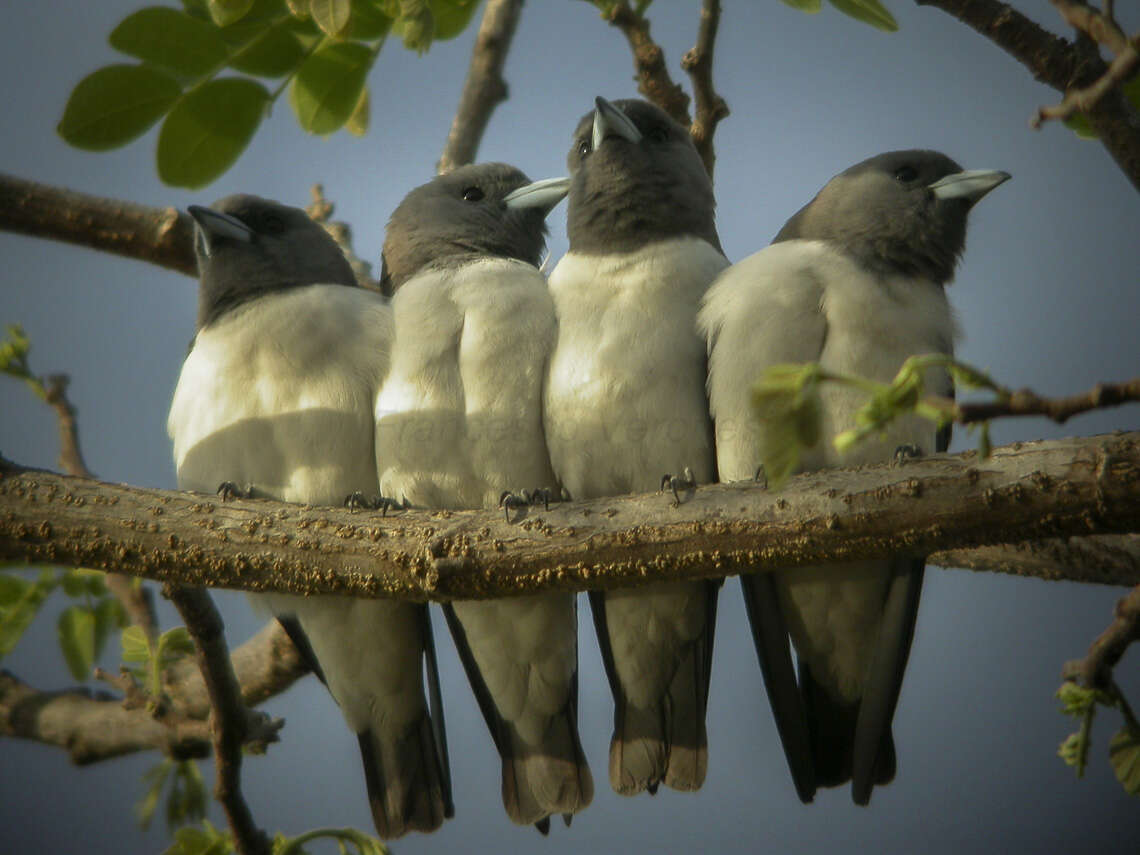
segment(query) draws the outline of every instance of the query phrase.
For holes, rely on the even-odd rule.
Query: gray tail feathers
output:
[[[373,730],[358,734],[371,810],[378,835],[383,839],[399,838],[409,831],[432,832],[454,813],[449,804],[433,727],[429,715],[425,715],[398,739],[379,738]]]
[[[747,614],[769,701],[797,794],[802,802],[811,803],[816,790],[816,774],[811,737],[791,655],[788,631],[779,602],[773,573],[741,575]]]
[[[815,680],[807,666],[801,663],[800,679],[815,763],[815,774],[818,785],[828,787],[838,786],[853,781],[853,797],[856,804],[867,805],[873,786],[887,784],[895,777],[896,755],[889,719],[878,732],[872,734],[861,728],[862,702],[848,704],[834,698]],[[856,759],[861,753],[869,759],[856,776]],[[870,738],[876,744],[861,749]]]
[[[591,595],[591,602],[615,701],[615,716],[609,756],[609,773],[612,788],[621,795],[635,795],[646,790],[654,795],[660,783],[678,791],[696,791],[703,785],[708,769],[706,717],[719,581],[709,583],[705,629],[699,637],[685,649],[667,691],[658,704],[647,708],[638,708],[626,700],[614,673],[604,615],[604,599]]]
[[[501,729],[502,795],[504,806],[511,820],[520,825],[535,824],[544,835],[549,830],[549,817],[555,814],[571,815],[587,807],[593,799],[593,781],[578,736],[575,715],[569,705],[566,711],[551,718],[540,745],[528,745],[509,723]]]
[[[853,752],[852,785],[853,800],[862,806],[869,803],[873,786],[889,782],[895,775],[896,758],[891,731],[891,724],[901,688],[915,628],[924,574],[924,559],[898,558],[892,561],[892,577],[884,605],[880,629],[863,698],[859,707]]]

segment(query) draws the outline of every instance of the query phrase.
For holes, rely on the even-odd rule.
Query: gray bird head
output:
[[[203,328],[237,306],[265,294],[312,284],[338,284],[356,287],[354,274],[338,245],[326,231],[302,210],[252,195],[238,194],[221,199],[210,208],[189,205],[188,212],[196,222],[195,245],[201,284],[199,296],[198,329]]]
[[[580,119],[567,160],[571,176],[568,206],[568,233],[571,250],[593,254],[627,253],[663,239],[686,236],[699,236],[720,250],[715,224],[715,202],[711,181],[687,130],[657,107],[645,101],[634,99],[609,102],[598,96],[595,110]]]
[[[523,171],[503,163],[485,163],[461,167],[412,190],[394,211],[388,224],[383,253],[382,289],[390,294],[425,267],[458,264],[480,257],[492,256],[516,259],[538,266],[545,246],[546,216],[566,194],[569,178],[553,178],[531,183]]]
[[[950,281],[965,245],[967,216],[973,205],[1011,175],[1005,172],[988,170],[963,171],[957,163],[941,153],[924,150],[905,150],[880,154],[849,168],[829,181],[811,202],[790,218],[772,242],[796,239],[822,240],[836,244],[866,267],[882,274],[921,275],[941,285]]]

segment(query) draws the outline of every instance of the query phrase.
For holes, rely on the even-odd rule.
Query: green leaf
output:
[[[1063,120],[1063,124],[1070,129],[1079,137],[1083,139],[1094,140],[1099,138],[1098,134],[1092,126],[1086,115],[1080,112],[1075,112]]]
[[[147,770],[143,776],[143,781],[147,788],[142,799],[135,806],[136,817],[142,829],[147,829],[157,808],[158,802],[167,779],[174,770],[175,762],[169,759],[164,759]]]
[[[821,0],[782,0],[785,4],[791,7],[810,14],[814,14],[819,12],[821,8]]]
[[[265,114],[270,99],[268,91],[260,84],[245,78],[225,78],[210,81],[192,91],[176,104],[163,124],[158,140],[157,157],[160,178],[167,184],[195,189],[205,186],[229,168],[246,147]]]
[[[158,640],[159,668],[164,669],[185,656],[193,654],[195,649],[194,643],[186,627],[176,627],[162,633]]]
[[[371,41],[386,37],[393,23],[393,19],[387,15],[371,0],[352,0],[351,7],[351,14],[348,27],[344,34],[346,38],[364,41]]]
[[[145,663],[149,660],[151,655],[149,641],[143,629],[135,624],[125,628],[121,633],[120,640],[123,661],[133,663]]]
[[[162,855],[227,855],[235,851],[233,845],[230,833],[219,830],[207,821],[203,821],[201,827],[185,826],[174,831],[174,843]]]
[[[78,148],[94,151],[102,151],[119,147],[141,135],[169,110],[182,91],[179,82],[167,73],[146,65],[111,65],[97,70],[79,82],[69,98],[57,131],[64,140]]]
[[[166,802],[166,821],[169,828],[173,829],[200,820],[205,816],[206,806],[206,790],[197,763],[191,759],[177,763]]]
[[[214,22],[220,27],[225,27],[243,18],[250,10],[254,4],[254,0],[209,0],[208,5],[209,12]]]
[[[310,4],[311,0],[286,0],[287,5],[292,16],[298,19],[305,19],[309,18],[311,14],[310,9]]]
[[[46,569],[41,571],[35,582],[10,577],[6,575],[0,577],[9,580],[5,582],[4,604],[0,604],[0,658],[6,656],[14,647],[36,616],[43,603],[58,584],[57,575],[53,570]]]
[[[63,573],[60,579],[61,585],[65,594],[70,597],[77,598],[85,596],[87,592],[87,587],[86,580],[78,569],[72,569]]]
[[[237,25],[249,31],[248,37],[229,59],[229,66],[238,71],[263,77],[279,77],[292,72],[302,59],[304,50],[297,35],[285,26],[271,26],[267,28],[259,24]]]
[[[10,573],[2,572],[0,576],[0,613],[5,609],[10,608],[18,603],[28,589],[32,587],[32,583]]]
[[[202,77],[212,72],[225,62],[228,52],[225,42],[218,28],[178,10],[166,7],[148,7],[129,15],[112,32],[109,38],[111,46],[124,53],[190,78]]]
[[[1127,793],[1134,796],[1140,796],[1140,732],[1126,726],[1112,737],[1109,744],[1109,759],[1116,776]]]
[[[101,654],[111,630],[125,626],[128,620],[125,610],[117,598],[108,596],[100,599],[93,611],[95,619],[95,655],[96,661]]]
[[[356,106],[368,72],[376,53],[367,46],[356,42],[342,42],[327,45],[316,51],[303,62],[290,86],[290,102],[303,129],[316,134],[332,133],[344,125]]]
[[[460,35],[468,26],[478,5],[478,0],[429,0],[429,4],[434,20],[433,40],[448,40]]]
[[[310,0],[310,13],[319,28],[329,36],[336,37],[342,33],[348,24],[351,10],[350,0]]]
[[[828,0],[832,5],[845,14],[883,31],[894,32],[898,30],[897,22],[891,13],[877,0]]]
[[[96,638],[95,634],[96,620],[94,612],[89,608],[81,606],[71,606],[60,614],[57,625],[58,637],[65,660],[73,677],[81,681],[86,680],[90,677],[95,659]]]
[[[430,46],[435,32],[435,19],[429,0],[399,0],[400,15],[393,23],[393,30],[400,36],[405,47],[423,54]]]
[[[366,85],[362,90],[357,104],[345,125],[347,131],[355,136],[364,136],[367,131],[370,119],[370,98],[368,89]]]

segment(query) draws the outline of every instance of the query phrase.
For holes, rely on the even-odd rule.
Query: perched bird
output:
[[[566,178],[530,183],[521,171],[505,164],[487,163],[459,168],[411,191],[396,209],[388,225],[383,254],[397,330],[391,370],[376,404],[376,445],[383,494],[426,508],[493,508],[514,498],[511,491],[553,492],[556,483],[547,454],[541,415],[541,389],[556,329],[553,305],[538,264],[545,245],[545,216],[566,195]],[[551,814],[569,816],[590,804],[594,787],[577,731],[577,620],[575,595],[556,593],[487,601],[453,602],[444,609],[460,656],[502,761],[502,799],[510,819],[519,824],[535,824],[546,834]]]
[[[249,494],[317,505],[340,505],[349,493],[377,494],[372,405],[388,365],[394,332],[391,309],[380,295],[357,287],[353,273],[333,239],[301,210],[246,194],[224,198],[212,208],[191,206],[201,284],[196,335],[181,372],[168,419],[180,488],[212,492],[221,485],[250,485]],[[384,600],[262,594],[250,596],[275,613],[313,669],[326,684],[359,741],[373,818],[380,837],[396,838],[410,831],[433,831],[453,812],[434,651],[426,605]],[[425,699],[423,678],[425,655],[432,688],[432,711]]]
[[[549,277],[560,326],[545,393],[546,432],[556,475],[575,500],[657,490],[665,474],[689,471],[697,482],[716,481],[713,442],[705,394],[706,355],[695,321],[701,298],[714,277],[727,265],[715,230],[712,183],[687,131],[654,106],[638,99],[609,102],[598,97],[595,110],[579,121],[568,158],[571,180],[568,201],[569,250]],[[613,789],[629,796],[662,784],[680,790],[697,790],[703,783],[707,767],[706,712],[718,582],[663,582],[631,590],[591,594],[590,601],[616,709],[608,768]]]
[[[1010,175],[994,171],[965,171],[943,154],[912,149],[886,153],[861,162],[835,177],[781,229],[772,245],[725,270],[709,290],[698,320],[708,340],[710,406],[716,429],[718,465],[722,481],[751,479],[775,440],[751,406],[751,388],[766,368],[779,363],[819,362],[825,369],[889,382],[909,355],[952,352],[957,327],[945,291],[964,248],[967,216],[973,205]],[[838,786],[851,779],[854,802],[867,805],[874,785],[888,783],[895,774],[896,759],[891,724],[914,630],[925,560],[901,555],[891,559],[805,567],[741,577],[756,646],[776,720],[800,799],[811,802],[817,786]],[[915,416],[898,419],[879,440],[862,442],[841,458],[830,439],[855,425],[854,416],[866,395],[845,385],[825,384],[822,388],[818,444],[801,454],[799,470],[890,461],[899,449],[915,447],[922,453],[946,450],[950,434]],[[928,389],[952,395],[950,376],[940,369],[927,373]],[[789,630],[799,662],[798,689],[788,647]]]

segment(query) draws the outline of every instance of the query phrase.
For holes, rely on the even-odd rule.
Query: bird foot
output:
[[[506,519],[509,523],[511,510],[529,507],[542,503],[544,510],[549,511],[549,505],[551,501],[562,501],[564,495],[568,497],[563,488],[557,499],[551,489],[546,487],[537,487],[530,490],[524,489],[517,491],[505,490],[500,496],[498,504],[504,510]]]
[[[910,460],[918,459],[924,456],[922,449],[918,446],[914,444],[904,444],[897,447],[894,453],[892,461],[894,465],[901,465]]]
[[[765,468],[763,464],[760,464],[755,471],[753,477],[754,482],[762,484],[766,490],[768,486],[768,481]]]
[[[238,486],[235,482],[229,481],[223,481],[218,487],[216,492],[223,502],[235,499],[250,499],[255,498],[255,490],[252,483],[243,488]]]
[[[680,502],[680,491],[692,492],[696,489],[696,482],[690,467],[686,466],[680,476],[676,476],[667,473],[662,477],[659,492],[664,492],[667,486],[670,489],[674,497],[673,507],[679,506]]]
[[[359,491],[355,491],[344,498],[345,507],[355,510],[380,510],[384,517],[389,509],[406,510],[411,506],[405,498],[402,502],[380,495],[368,496]]]

